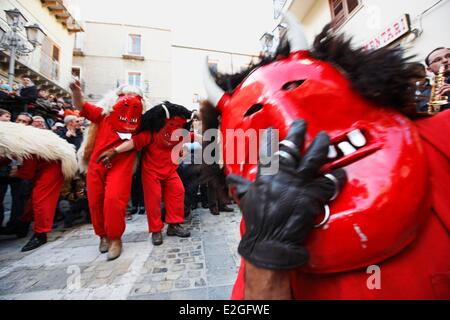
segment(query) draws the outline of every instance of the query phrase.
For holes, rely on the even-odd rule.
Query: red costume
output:
[[[15,177],[26,180],[31,180],[33,184],[31,203],[34,219],[33,230],[37,233],[47,233],[51,232],[57,204],[61,189],[64,183],[64,177],[61,168],[61,163],[56,161],[50,162],[40,159],[34,155],[31,159],[26,159],[18,171]]]
[[[176,158],[180,151],[177,147],[181,145],[179,140],[171,141],[172,134],[175,130],[181,129],[187,120],[179,117],[175,117],[170,119],[166,119],[164,127],[158,132],[153,132],[145,131],[133,137],[135,149],[139,151],[143,149],[142,164],[142,178],[144,194],[144,199],[148,220],[149,232],[154,233],[158,233],[163,229],[164,225],[161,219],[161,200],[163,200],[166,211],[166,217],[165,219],[168,224],[182,224],[184,221],[184,188],[181,180],[177,172],[178,164]]]
[[[30,222],[34,219],[33,231],[40,234],[51,232],[55,212],[61,189],[65,179],[70,179],[76,172],[77,166],[74,147],[50,131],[13,123],[0,123],[0,158],[13,160],[14,159],[22,162],[15,176],[20,179],[31,180],[33,184],[32,195],[30,203],[32,210],[33,217],[25,217],[26,222]]]
[[[214,82],[210,73],[206,75],[206,87],[211,100],[220,115],[226,173],[238,175],[254,181],[258,165],[249,162],[249,147],[243,145],[238,151],[233,140],[227,139],[226,130],[278,129],[280,141],[284,139],[292,123],[299,118],[308,122],[307,146],[320,131],[326,131],[331,138],[329,161],[322,172],[343,167],[347,173],[348,181],[338,198],[330,204],[331,216],[324,226],[311,232],[305,244],[310,256],[308,263],[298,270],[291,271],[291,291],[295,299],[421,299],[450,298],[450,227],[448,198],[450,178],[448,136],[450,132],[448,111],[434,118],[418,121],[415,125],[394,109],[396,103],[403,106],[408,96],[409,77],[413,78],[404,67],[407,62],[396,49],[373,54],[353,50],[340,38],[335,39],[326,30],[315,42],[315,50],[309,52],[300,30],[291,19],[289,35],[291,53],[280,53],[277,60],[267,61],[243,74],[229,78],[217,77],[220,87]],[[365,270],[373,264],[381,267],[381,290],[370,290],[366,282],[370,276]],[[244,299],[244,273],[245,265],[243,261],[233,293],[233,299]],[[231,161],[228,153],[233,151],[247,162]],[[378,76],[387,76],[385,87],[380,87]],[[240,82],[229,88],[229,83],[240,77]],[[242,223],[241,232],[245,234],[245,227]]]
[[[131,190],[132,174],[136,156],[134,151],[117,155],[113,160],[110,166],[106,167],[103,163],[97,163],[97,160],[102,153],[121,144],[126,139],[130,139],[140,124],[143,107],[142,98],[135,94],[127,94],[120,91],[117,95],[110,114],[105,114],[105,108],[98,107],[86,102],[80,115],[88,119],[95,125],[94,129],[95,133],[95,140],[92,151],[84,155],[84,159],[89,158],[87,177],[87,193],[92,221],[96,235],[113,240],[120,239],[125,230],[125,216]],[[85,150],[89,149],[89,141]]]

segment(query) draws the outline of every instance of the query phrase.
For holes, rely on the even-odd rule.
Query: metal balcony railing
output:
[[[59,62],[55,60],[46,53],[41,50],[41,54],[39,68],[39,72],[40,72],[51,80],[58,81],[60,80],[60,66]]]

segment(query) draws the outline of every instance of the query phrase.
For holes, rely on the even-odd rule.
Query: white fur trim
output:
[[[143,92],[140,88],[128,85],[122,85],[117,89],[110,92],[105,95],[96,105],[100,107],[104,110],[103,113],[105,115],[109,115],[111,112],[113,107],[116,103],[120,95],[132,94],[133,95],[139,96],[142,98],[143,108],[143,114],[149,109],[149,104],[145,97]]]
[[[47,161],[61,161],[63,174],[66,179],[72,178],[75,174],[77,170],[77,164],[75,152],[75,147],[49,130],[35,128],[31,126],[26,126],[19,124],[8,122],[0,122],[0,157],[11,159],[21,160],[29,158],[33,155]]]

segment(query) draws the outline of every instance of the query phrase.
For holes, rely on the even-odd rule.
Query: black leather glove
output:
[[[279,161],[279,171],[274,175],[262,175],[260,171],[254,183],[234,174],[228,177],[228,182],[235,186],[237,194],[240,198],[240,207],[242,211],[246,227],[246,231],[241,240],[238,250],[239,254],[255,266],[260,268],[278,270],[290,270],[304,265],[310,256],[304,246],[305,239],[313,228],[317,217],[324,211],[324,206],[342,186],[346,180],[345,170],[339,169],[331,173],[337,180],[339,186],[320,172],[320,168],[326,163],[330,142],[328,135],[323,132],[317,136],[303,157],[299,153],[303,148],[306,131],[306,123],[302,120],[297,120],[292,126],[286,139],[288,143],[280,143],[280,156],[272,156],[272,161]]]

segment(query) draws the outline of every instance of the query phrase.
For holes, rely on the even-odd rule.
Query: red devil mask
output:
[[[286,137],[289,128],[295,119],[303,119],[308,123],[307,146],[320,131],[326,131],[331,138],[332,146],[330,150],[328,169],[343,167],[348,173],[348,182],[337,199],[330,204],[331,216],[326,225],[312,233],[307,242],[310,259],[305,271],[320,273],[336,272],[360,268],[383,260],[397,253],[404,248],[414,239],[426,217],[421,209],[425,198],[426,174],[423,150],[417,132],[409,120],[395,111],[371,104],[354,92],[345,76],[331,64],[311,58],[307,50],[293,50],[287,58],[256,69],[236,88],[232,95],[224,93],[212,80],[211,75],[207,74],[206,85],[210,101],[216,105],[221,114],[221,131],[225,156],[234,146],[233,140],[228,142],[225,129],[278,129],[280,141]],[[226,171],[254,180],[257,172],[256,165],[246,162],[242,164],[225,163]],[[246,146],[245,155],[247,160],[249,150]],[[291,48],[299,48],[291,43]]]
[[[135,133],[139,126],[141,121],[141,117],[143,112],[143,107],[142,98],[135,95],[128,94],[126,95],[121,95],[113,107],[113,112],[111,112],[110,117],[111,125],[114,131],[121,133]]]
[[[179,143],[183,138],[181,135],[173,134],[177,130],[183,129],[183,126],[186,124],[187,120],[183,118],[179,117],[173,117],[175,118],[166,119],[164,127],[158,132],[157,137],[159,143],[161,147],[171,148]],[[181,133],[181,131],[178,132]]]

